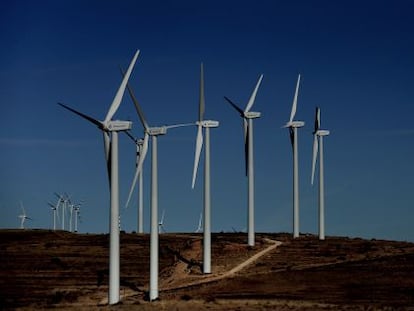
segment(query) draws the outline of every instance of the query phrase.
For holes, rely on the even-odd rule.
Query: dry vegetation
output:
[[[322,242],[313,236],[304,236],[293,241],[288,234],[258,234],[256,247],[247,247],[245,234],[231,233],[217,233],[212,236],[212,261],[213,273],[208,276],[201,274],[202,234],[161,234],[160,239],[160,301],[150,303],[145,300],[149,277],[149,235],[121,234],[121,288],[122,302],[110,309],[129,309],[137,307],[141,310],[294,310],[364,310],[368,308],[385,309],[414,309],[414,243],[329,237]],[[0,305],[2,309],[31,308],[98,309],[100,304],[104,304],[107,296],[108,274],[108,235],[76,234],[61,231],[31,230],[0,230]],[[239,271],[232,275],[225,274],[267,247],[267,252]],[[272,248],[270,240],[283,242],[280,246]]]

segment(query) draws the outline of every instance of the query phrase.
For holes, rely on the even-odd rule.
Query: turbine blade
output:
[[[289,134],[292,148],[293,151],[294,145],[294,131],[292,127],[290,127],[289,130]]]
[[[200,230],[202,226],[202,213],[200,213],[199,222],[198,228],[199,226]]]
[[[137,143],[137,139],[128,131],[123,131],[136,145]]]
[[[200,213],[200,215],[197,230],[196,228],[195,233],[197,233],[201,232],[202,228],[202,213]]]
[[[111,177],[111,167],[110,162],[111,164],[110,155],[110,143],[111,145],[110,139],[110,135],[108,132],[104,131],[103,132],[104,150],[106,162],[108,176],[109,182],[110,185]]]
[[[26,214],[22,201],[18,202],[20,203],[20,205],[22,212],[22,216],[25,217],[26,217]]]
[[[320,117],[321,111],[320,113],[320,108],[318,107],[317,119],[318,125],[318,129],[319,129],[321,124],[320,121]]]
[[[289,122],[292,122],[295,116],[297,107],[297,103],[298,93],[300,82],[300,74],[298,75],[298,79],[297,81],[295,93],[293,101],[291,113],[290,117]]]
[[[197,123],[193,123],[195,122],[191,123],[186,123],[176,124],[172,125],[164,126],[166,129],[170,129],[174,128],[185,127],[197,125]]]
[[[164,208],[162,215],[160,223],[161,227],[163,225],[165,213],[165,209]]]
[[[137,100],[131,87],[130,86],[128,82],[127,85],[127,89],[130,96],[133,102],[138,115],[142,125],[143,125],[146,130],[147,128],[148,130],[149,126],[146,120],[143,112]],[[122,68],[120,68],[122,76],[123,75],[125,74]]]
[[[316,133],[320,128],[320,108],[318,107],[316,107],[315,118],[314,129],[314,133]]]
[[[194,189],[196,179],[198,168],[201,152],[203,144],[203,134],[202,125],[198,125],[198,128],[196,142],[195,157],[193,170],[192,185],[192,189]]]
[[[137,50],[131,62],[118,90],[111,105],[105,118],[104,123],[106,123],[110,121],[116,112],[119,107],[128,81],[135,63],[140,51],[138,50]]]
[[[200,87],[199,106],[199,121],[202,121],[204,117],[205,108],[205,104],[204,85],[204,76],[203,63],[201,63],[200,72]]]
[[[240,108],[228,98],[229,97],[224,96],[225,100],[237,111],[238,111],[241,116],[244,117],[244,111]]]
[[[137,167],[135,174],[129,193],[126,204],[125,203],[125,208],[128,208],[128,206],[132,197],[139,174],[142,173],[142,168],[148,149],[149,134],[145,133],[144,140]]]
[[[318,148],[318,138],[316,134],[314,134],[313,151],[312,163],[312,167],[311,184],[313,185],[314,180],[314,176],[315,172],[317,158]]]
[[[104,128],[102,122],[99,121],[91,117],[76,110],[70,107],[65,105],[66,104],[59,103],[57,104],[68,110],[76,114],[94,124],[100,129]]]
[[[251,111],[250,110],[254,103],[257,93],[259,87],[263,78],[263,74],[261,74],[255,87],[253,91],[246,107],[244,111],[245,112]]]

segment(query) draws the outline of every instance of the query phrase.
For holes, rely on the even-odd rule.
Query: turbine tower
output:
[[[192,182],[192,188],[194,189],[201,152],[203,144],[203,127],[205,132],[205,144],[204,167],[204,217],[203,240],[203,273],[207,274],[211,272],[211,218],[210,220],[211,209],[210,174],[210,128],[214,128],[219,126],[219,122],[211,120],[204,120],[205,105],[204,86],[204,74],[203,65],[201,62],[200,73],[200,83],[199,106],[199,120],[195,123],[198,127],[196,142],[195,157]]]
[[[75,221],[74,232],[78,232],[78,219],[80,222],[80,204],[76,204],[78,205],[74,205],[75,217]]]
[[[133,122],[127,121],[112,120],[112,118],[120,106],[121,102],[127,83],[140,51],[138,49],[133,58],[118,90],[104,120],[100,121],[75,110],[63,104],[59,103],[61,106],[85,119],[98,127],[103,132],[104,144],[104,150],[107,163],[108,173],[110,184],[110,248],[109,271],[109,289],[108,298],[109,304],[115,304],[119,302],[120,298],[120,266],[119,262],[120,258],[119,251],[119,193],[118,170],[118,132],[130,130]]]
[[[150,127],[145,118],[142,110],[132,90],[128,84],[127,86],[128,91],[133,102],[140,120],[144,128],[144,139],[139,161],[126,203],[126,207],[128,206],[134,190],[137,179],[142,170],[143,165],[148,149],[149,138],[151,137],[152,143],[151,166],[151,195],[150,230],[150,278],[149,297],[150,301],[158,300],[159,293],[158,286],[159,256],[158,252],[159,248],[158,219],[158,159],[157,142],[158,136],[167,134],[168,129],[195,125],[192,123],[180,124],[167,126],[155,127]]]
[[[254,215],[254,170],[253,147],[253,119],[260,117],[261,113],[259,112],[254,112],[250,111],[254,103],[258,89],[260,85],[263,78],[263,74],[261,74],[244,111],[234,103],[228,98],[224,97],[231,105],[240,115],[243,119],[244,130],[245,152],[245,156],[246,174],[248,177],[248,211],[247,215],[248,238],[248,246],[254,246],[255,244]]]
[[[299,73],[294,97],[289,122],[286,123],[284,127],[289,128],[290,138],[292,146],[293,152],[293,237],[295,238],[299,237],[299,192],[298,169],[298,157],[297,134],[297,129],[304,126],[306,122],[293,120],[296,114],[298,93],[300,82],[300,75]]]
[[[328,135],[331,133],[327,130],[320,130],[320,108],[316,106],[315,121],[315,128],[313,133],[314,137],[313,147],[312,168],[311,183],[313,186],[318,151],[319,149],[319,239],[324,241],[325,237],[325,220],[324,213],[325,215],[324,184],[324,176],[323,137]]]

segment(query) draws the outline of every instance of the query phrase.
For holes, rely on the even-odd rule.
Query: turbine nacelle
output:
[[[289,122],[283,127],[286,128],[299,128],[304,126],[305,124],[305,122],[303,121],[291,121],[293,122]]]
[[[165,126],[161,126],[163,127],[152,127],[147,129],[147,133],[152,136],[165,135],[167,132],[167,127]]]
[[[320,136],[327,136],[331,133],[330,132],[329,130],[320,130],[316,131],[315,135]]]
[[[201,121],[198,121],[195,123],[198,127],[200,125],[203,127],[214,128],[219,126],[219,121],[209,120],[205,120]]]
[[[112,131],[126,131],[131,129],[132,127],[132,122],[130,121],[125,121],[113,120],[115,121],[110,121],[103,125],[103,129],[111,132]]]
[[[253,119],[258,118],[262,115],[260,114],[262,113],[258,112],[246,111],[248,112],[244,112],[244,118],[249,119]]]

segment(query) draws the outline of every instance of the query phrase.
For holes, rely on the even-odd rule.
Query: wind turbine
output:
[[[143,192],[143,175],[142,171],[140,171],[138,177],[138,216],[137,223],[138,225],[137,232],[141,234],[144,233],[143,226]],[[124,132],[132,139],[136,146],[136,168],[138,168],[139,163],[140,159],[143,155],[143,148],[144,140],[135,138],[128,132]],[[127,209],[129,202],[130,198],[129,197],[126,207]]]
[[[59,212],[58,209],[59,205],[60,206],[62,211],[62,215],[61,220],[62,230],[65,230],[65,220],[66,206],[65,201],[66,203],[64,196],[61,195],[55,192],[54,194],[58,199],[57,208],[57,212]]]
[[[164,209],[162,215],[161,219],[158,224],[158,232],[160,235],[163,231],[164,233],[166,232],[164,226],[163,226],[165,214],[165,210]]]
[[[261,113],[259,112],[254,112],[250,111],[254,103],[258,89],[260,85],[263,78],[263,74],[261,74],[244,111],[234,103],[230,99],[226,97],[225,98],[231,105],[240,115],[243,119],[244,131],[245,151],[246,174],[248,177],[248,246],[254,246],[255,242],[254,217],[254,171],[253,148],[253,119],[260,117]]]
[[[203,240],[203,273],[207,274],[211,272],[211,227],[210,223],[211,205],[210,180],[210,128],[214,128],[219,126],[219,122],[211,120],[204,120],[205,105],[204,86],[204,74],[203,65],[201,62],[200,71],[200,83],[199,106],[199,120],[195,123],[198,127],[196,142],[195,157],[192,182],[192,188],[194,189],[200,157],[203,145],[203,127],[205,132],[205,144],[204,167],[204,217]]]
[[[323,137],[328,135],[331,133],[327,130],[320,130],[320,108],[316,106],[315,121],[315,128],[313,133],[314,137],[313,147],[312,168],[311,183],[313,186],[315,170],[317,158],[318,150],[319,148],[319,239],[324,241],[325,237],[325,221],[324,216],[325,212],[324,193],[324,168],[323,145]],[[319,139],[319,144],[317,143]]]
[[[290,138],[292,146],[293,152],[293,237],[295,238],[299,237],[299,193],[298,170],[298,158],[297,135],[297,129],[304,126],[306,122],[293,120],[296,114],[298,93],[300,82],[300,75],[299,73],[294,97],[289,122],[286,123],[284,127],[289,128]]]
[[[140,120],[144,128],[144,137],[142,149],[140,156],[139,161],[126,203],[126,207],[128,206],[134,190],[136,182],[140,173],[142,172],[142,168],[148,149],[149,138],[151,137],[152,143],[151,166],[151,195],[150,230],[150,278],[149,297],[150,301],[157,300],[159,295],[158,284],[158,275],[159,267],[158,265],[159,259],[158,248],[159,250],[158,217],[158,159],[157,142],[158,136],[167,134],[168,129],[194,125],[194,123],[179,124],[167,126],[155,127],[150,127],[145,118],[142,110],[132,90],[128,84],[127,86],[128,91],[133,102]]]
[[[53,215],[53,230],[56,230],[56,218],[58,205],[55,205],[49,202],[48,203],[48,204],[51,208]]]
[[[201,231],[203,230],[202,227],[203,222],[202,219],[202,213],[200,213],[200,215],[197,230],[196,228],[195,233],[203,232]]]
[[[69,231],[72,232],[72,228],[73,216],[74,208],[74,204],[69,200],[68,204],[69,208],[69,212],[70,216],[69,221]]]
[[[80,204],[76,204],[78,205],[74,205],[75,217],[75,223],[74,232],[78,232],[78,219],[80,222]]]
[[[103,132],[104,144],[104,150],[106,158],[109,178],[110,182],[110,250],[109,269],[109,304],[114,304],[118,303],[120,294],[119,290],[120,286],[119,241],[119,193],[118,170],[118,132],[130,130],[132,126],[132,122],[128,121],[112,120],[112,118],[120,106],[121,102],[127,83],[140,51],[138,49],[133,58],[118,90],[104,120],[99,121],[89,116],[75,110],[63,104],[58,103],[63,107],[85,119],[98,127]]]
[[[25,229],[24,227],[24,223],[26,219],[31,220],[33,220],[29,217],[28,217],[24,208],[22,202],[20,202],[20,206],[22,211],[22,214],[21,214],[17,217],[20,218],[20,229]]]

